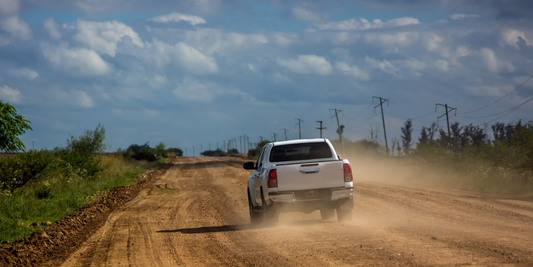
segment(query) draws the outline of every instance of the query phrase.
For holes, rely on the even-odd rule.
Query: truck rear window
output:
[[[319,142],[315,143],[307,143],[287,145],[274,146],[270,155],[270,162],[278,162],[291,161],[306,160],[328,158],[332,158],[332,153],[327,143],[323,142]]]

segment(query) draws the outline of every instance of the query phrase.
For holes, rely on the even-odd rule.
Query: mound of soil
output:
[[[35,232],[28,238],[24,238],[7,245],[0,247],[0,266],[57,266],[67,259],[70,254],[75,251],[94,233],[104,224],[110,213],[135,198],[142,189],[149,188],[153,185],[156,180],[170,168],[171,164],[165,164],[152,171],[148,172],[136,184],[114,188],[105,193],[96,201],[86,206],[72,214],[46,228],[46,232],[41,230]]]

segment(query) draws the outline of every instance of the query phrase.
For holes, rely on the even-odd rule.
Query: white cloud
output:
[[[277,65],[285,67],[296,73],[303,74],[310,74],[327,75],[331,73],[332,67],[330,63],[324,58],[319,56],[313,55],[301,55],[296,59],[288,59],[290,60],[277,59]]]
[[[399,71],[391,62],[387,60],[379,61],[373,58],[366,56],[365,55],[365,60],[366,62],[371,68],[383,70],[381,71],[394,75]]]
[[[400,47],[406,47],[418,43],[420,38],[419,33],[415,32],[397,32],[395,33],[368,33],[363,36],[363,38],[367,43],[372,44],[377,44],[390,50],[397,52]]]
[[[36,71],[25,68],[21,68],[23,69],[15,69],[9,70],[9,74],[17,78],[24,79],[32,80],[38,77],[39,75]]]
[[[448,72],[449,70],[449,63],[445,60],[437,60],[434,64],[436,68],[444,72]]]
[[[129,36],[132,40],[133,43],[140,47],[144,47],[144,44],[136,32],[130,27],[120,22],[115,21],[107,22],[92,22],[79,20],[75,23],[75,27],[78,32],[75,36],[75,40],[90,47],[92,49],[101,55],[105,53],[113,57],[115,56],[117,48],[117,43],[125,36]]]
[[[54,47],[43,43],[42,48],[42,52],[44,56],[52,66],[59,70],[78,76],[91,76],[106,75],[110,73],[112,69],[111,65],[105,61],[94,51],[89,49],[81,48]]]
[[[0,19],[0,29],[1,29],[11,34],[13,37],[18,38],[23,40],[27,40],[31,38],[32,36],[32,32],[30,27],[28,23],[16,15],[11,15],[13,16],[8,16],[1,18]]]
[[[486,67],[491,73],[497,73],[498,71],[498,61],[495,54],[493,50],[488,48],[482,48],[481,51],[481,56]]]
[[[20,1],[18,0],[0,0],[0,15],[13,15],[18,14],[20,6]]]
[[[449,17],[453,20],[458,20],[466,18],[477,18],[480,16],[476,15],[472,15],[460,14],[455,14]]]
[[[182,14],[175,12],[170,14],[162,16],[155,17],[147,20],[150,21],[169,24],[167,23],[171,22],[175,22],[184,21],[190,23],[191,25],[204,24],[207,22],[202,18],[197,16]]]
[[[170,64],[175,64],[188,71],[194,74],[209,74],[218,72],[218,67],[214,59],[204,54],[193,47],[181,42],[174,45],[170,45],[156,39],[154,39],[152,43],[147,43],[147,49],[149,53],[143,55],[145,61],[150,61],[154,60],[156,64],[160,69]]]
[[[63,105],[73,107],[77,107],[90,108],[94,107],[94,103],[92,99],[86,92],[77,90],[72,90],[69,92],[62,91],[58,89],[52,90],[52,95],[54,98],[54,104],[58,101],[62,103]]]
[[[336,65],[337,69],[338,69],[344,74],[359,80],[366,81],[370,80],[370,76],[367,72],[362,70],[356,66],[351,66],[348,64],[344,62],[338,62]]]
[[[529,41],[524,32],[513,29],[510,29],[502,31],[502,35],[504,42],[510,45],[519,50],[520,49],[518,45],[519,38],[522,38],[529,47]]]
[[[268,43],[268,39],[262,34],[244,34],[228,32],[217,29],[200,29],[193,31],[186,31],[183,36],[184,42],[207,54],[212,54],[217,53],[221,55],[225,55],[232,53],[242,54],[243,50],[246,49],[256,48],[257,46],[261,46]]]
[[[75,102],[79,103],[79,105],[86,108],[90,108],[94,107],[94,103],[92,99],[88,96],[86,92],[75,90],[73,90],[72,93],[73,99],[74,97]]]
[[[318,22],[324,20],[324,17],[323,17],[316,13],[311,11],[307,8],[306,9],[306,5],[300,4],[292,6],[292,13],[296,18],[300,20],[307,21]]]
[[[290,78],[278,72],[275,72],[271,77],[273,81],[277,84],[287,83],[291,82]]]
[[[405,26],[410,25],[419,24],[419,20],[415,18],[409,17],[404,17],[400,18],[392,19],[383,23],[380,19],[376,19],[371,22],[363,18],[345,20],[343,21],[332,22],[322,23],[321,24],[317,23],[313,24],[312,28],[319,30],[329,30],[352,31],[358,31],[371,29],[382,28],[391,28]]]
[[[21,103],[20,96],[20,91],[12,88],[6,85],[2,86],[0,86],[0,98],[4,100],[4,101],[7,100],[7,102],[10,102],[18,104]]]
[[[61,40],[62,36],[60,32],[59,31],[59,25],[55,20],[55,19],[51,17],[44,19],[43,24],[44,28],[46,29],[50,37],[51,38],[55,40]]]
[[[210,88],[208,85],[200,83],[196,81],[188,81],[178,85],[174,91],[173,89],[173,93],[180,99],[194,101],[204,102],[208,102],[212,101],[214,97],[213,90],[215,88]]]

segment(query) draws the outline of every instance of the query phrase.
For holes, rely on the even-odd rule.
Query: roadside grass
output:
[[[31,227],[31,223],[54,222],[78,210],[87,204],[94,202],[100,194],[112,188],[136,183],[141,174],[160,165],[165,159],[150,163],[146,161],[135,161],[115,155],[104,155],[101,164],[104,170],[92,179],[86,179],[79,177],[64,178],[57,175],[47,177],[29,184],[13,193],[0,194],[0,243],[4,243],[25,237],[29,237],[35,230],[44,229],[44,226]]]

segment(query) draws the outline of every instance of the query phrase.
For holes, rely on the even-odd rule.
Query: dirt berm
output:
[[[98,200],[46,228],[46,232],[41,230],[35,232],[28,238],[24,238],[7,245],[0,247],[0,266],[59,266],[70,254],[79,249],[82,244],[104,224],[111,213],[136,197],[141,190],[152,187],[156,180],[171,167],[171,164],[165,164],[152,171],[147,172],[137,183],[127,186],[118,187],[108,191],[101,195]]]

